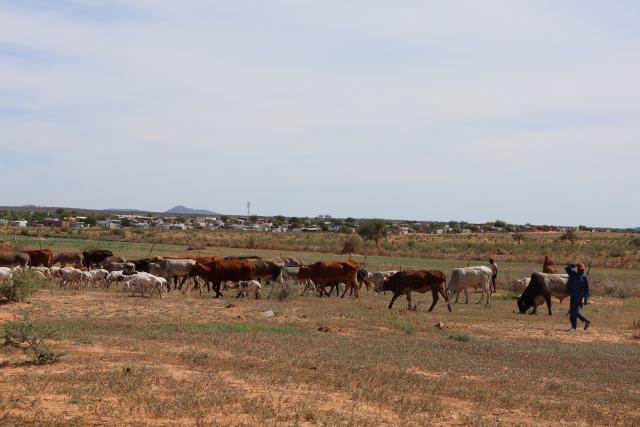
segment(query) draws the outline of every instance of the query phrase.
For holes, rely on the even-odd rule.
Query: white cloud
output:
[[[619,189],[640,179],[632,160],[638,157],[640,87],[633,83],[640,71],[639,33],[631,23],[640,15],[634,3],[611,7],[599,2],[458,2],[386,1],[318,2],[305,1],[191,2],[187,5],[152,1],[62,2],[57,7],[34,1],[0,8],[0,147],[19,154],[6,158],[0,179],[21,178],[27,185],[4,192],[5,203],[67,204],[77,206],[164,209],[178,202],[228,212],[240,212],[247,199],[253,200],[257,213],[301,215],[328,213],[335,215],[482,220],[501,218],[516,222],[635,225],[639,197]],[[565,192],[579,185],[592,200],[587,209],[576,209],[576,201]],[[42,180],[63,184],[42,186]]]

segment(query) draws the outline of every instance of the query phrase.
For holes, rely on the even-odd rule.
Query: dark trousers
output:
[[[577,327],[577,320],[579,319],[583,322],[587,321],[587,318],[583,316],[580,312],[581,301],[579,300],[573,301],[573,299],[570,303],[570,320],[572,328],[576,329]]]
[[[495,294],[496,290],[496,282],[497,274],[492,274],[492,278],[490,279],[492,279],[493,291]]]

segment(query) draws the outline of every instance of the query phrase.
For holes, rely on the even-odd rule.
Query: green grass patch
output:
[[[388,323],[393,328],[409,335],[413,335],[418,331],[418,327],[412,322],[406,319],[399,318],[393,320]]]
[[[149,332],[156,333],[248,333],[287,334],[302,334],[307,332],[303,329],[291,326],[281,325],[276,325],[240,323],[230,323],[220,322],[218,323],[183,323],[179,324],[173,323],[167,323],[151,325],[147,328]]]
[[[452,333],[451,333],[447,335],[448,339],[459,342],[467,342],[471,341],[471,337],[468,335],[464,334]]]
[[[502,300],[516,300],[518,299],[520,295],[518,293],[510,291],[508,291],[504,293],[496,296],[495,298]]]

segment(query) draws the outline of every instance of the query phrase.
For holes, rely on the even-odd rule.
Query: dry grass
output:
[[[161,299],[128,297],[125,292],[100,290],[68,291],[45,289],[32,297],[29,304],[0,305],[0,324],[28,305],[34,320],[58,328],[62,338],[50,344],[53,351],[68,351],[68,357],[53,366],[23,365],[21,353],[4,351],[0,356],[0,424],[66,425],[71,424],[190,425],[325,424],[374,425],[477,424],[640,424],[640,343],[631,337],[628,326],[637,315],[640,299],[595,298],[585,311],[593,322],[591,330],[570,335],[564,306],[557,307],[555,316],[529,316],[513,314],[514,301],[496,298],[490,307],[456,304],[452,314],[440,303],[431,315],[424,312],[431,297],[415,295],[418,311],[386,310],[390,295],[366,294],[361,300],[294,296],[282,303],[275,300],[237,300],[229,295],[222,299],[171,294]],[[263,313],[272,309],[277,315],[268,319]],[[433,325],[444,322],[442,330]]]
[[[622,268],[640,268],[640,249],[634,242],[638,239],[637,234],[617,232],[596,233],[578,232],[579,240],[574,244],[560,240],[562,233],[558,232],[525,233],[525,240],[519,243],[514,240],[511,233],[431,235],[426,234],[394,235],[382,241],[384,256],[393,257],[469,260],[487,260],[492,257],[501,262],[529,262],[541,265],[545,255],[549,255],[558,263],[578,260],[593,260],[593,267]],[[91,229],[66,229],[48,228],[42,233],[54,242],[58,239],[76,239],[84,241],[82,246],[86,249],[103,246],[95,242],[122,242],[180,246],[181,249],[203,250],[207,247],[241,248],[298,252],[343,253],[346,235],[338,233],[279,233],[200,230],[117,229],[113,230]],[[34,229],[17,229],[5,228],[4,234],[0,229],[0,240],[11,240],[18,233],[18,243],[38,247],[40,243],[34,237],[41,231]],[[359,254],[376,254],[374,242],[358,241]]]

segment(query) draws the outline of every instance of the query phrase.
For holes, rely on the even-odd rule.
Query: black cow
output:
[[[93,250],[91,251],[87,251],[83,252],[84,259],[86,267],[90,269],[103,263],[106,258],[114,256],[112,252],[108,250]]]
[[[129,261],[135,265],[135,271],[140,272],[145,272],[149,273],[150,269],[150,267],[151,259],[148,258],[146,259],[133,260]]]
[[[551,301],[552,296],[557,298],[562,302],[568,295],[566,290],[567,280],[567,275],[539,273],[541,272],[534,272],[531,276],[530,282],[516,302],[520,313],[523,314],[533,307],[533,310],[531,314],[535,314],[537,310],[537,306],[542,304],[542,302],[546,302],[548,309],[548,314],[552,316]]]

